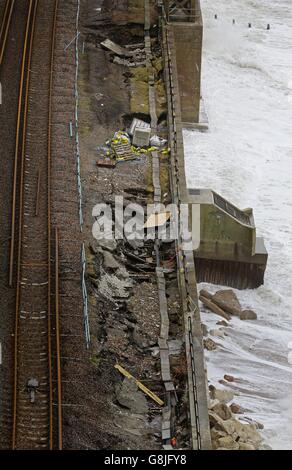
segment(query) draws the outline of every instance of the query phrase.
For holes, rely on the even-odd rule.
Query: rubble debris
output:
[[[151,214],[144,226],[144,227],[149,229],[153,228],[160,227],[164,226],[170,219],[172,214],[170,213],[172,212],[163,212],[161,213],[155,213]]]
[[[214,341],[209,338],[203,341],[204,345],[204,348],[209,351],[213,351],[217,349],[217,345]]]
[[[139,348],[143,350],[144,349],[150,348],[156,345],[157,343],[157,341],[152,341],[145,337],[139,327],[136,326],[133,331],[133,341],[138,347]]]
[[[141,128],[146,129],[151,129],[151,128],[150,124],[140,119],[134,118],[132,122],[131,126],[129,130],[129,134],[132,136],[134,136],[135,129],[137,128],[137,127],[141,129]]]
[[[115,368],[117,370],[123,375],[127,378],[134,381],[134,382],[140,390],[141,390],[154,401],[159,405],[163,407],[164,403],[156,394],[151,391],[138,380],[136,379],[127,371],[121,366],[117,364],[116,363]]]
[[[230,408],[233,414],[244,414],[245,411],[241,406],[234,403],[233,402],[230,406]]]
[[[126,57],[131,57],[133,56],[133,52],[129,51],[129,50],[118,45],[109,39],[104,40],[106,41],[101,42],[101,46],[102,46],[107,49],[119,56]]]
[[[218,402],[219,403],[215,403],[210,409],[224,420],[227,420],[232,418],[232,412],[226,403],[222,403]]]
[[[227,382],[231,382],[230,383],[235,381],[235,377],[226,374],[225,376],[224,374],[224,380],[226,380]]]
[[[212,301],[225,311],[230,314],[234,315],[239,316],[242,310],[241,306],[237,297],[233,290],[229,289],[230,290],[225,290],[217,291],[212,297]]]
[[[121,57],[115,56],[113,60],[114,63],[120,65],[127,67],[138,67],[145,66],[146,64],[146,60],[144,59],[139,60],[141,61],[135,60],[137,61],[132,61],[120,58]]]
[[[202,303],[209,309],[218,315],[229,321],[230,321],[231,317],[230,315],[223,310],[210,300],[204,297],[200,294],[199,298]]]
[[[156,135],[155,135],[151,137],[150,141],[150,145],[154,147],[160,148],[165,146],[167,144],[167,140],[163,139]]]
[[[141,147],[149,147],[150,143],[151,132],[151,128],[144,128],[137,126],[136,125],[134,132],[133,138],[133,142],[134,146]]]
[[[257,315],[254,311],[250,310],[243,310],[240,315],[240,319],[245,321],[246,320],[257,320]]]
[[[159,151],[162,155],[166,155],[169,153],[169,149],[151,145],[150,143],[151,129],[150,125],[139,119],[134,119],[128,134],[126,131],[117,131],[112,138],[108,140],[105,144],[98,147],[97,150],[99,157],[97,161],[97,166],[99,167],[116,168],[117,163],[135,160],[155,151]],[[160,140],[159,144],[165,143],[165,140]]]
[[[233,400],[234,396],[233,392],[229,391],[230,390],[218,389],[212,385],[209,386],[210,395],[211,399],[215,400],[219,400],[221,402],[226,404]]]
[[[229,323],[228,323],[224,320],[217,322],[217,325],[220,326],[224,327],[228,327],[230,326]]]
[[[149,270],[154,271],[156,267],[155,263],[153,262],[153,258],[149,258],[149,261],[146,260],[148,259],[144,259],[134,254],[127,251],[128,250],[123,250],[123,252],[127,258],[134,262],[134,266],[135,268],[139,267],[143,269],[148,271]]]
[[[101,269],[101,274],[100,279],[96,282],[92,282],[98,289],[99,293],[105,297],[114,301],[114,299],[127,299],[131,296],[129,290],[133,284],[131,280],[127,279],[123,276],[123,280],[118,277],[119,273],[118,271],[114,274],[110,274]]]
[[[124,407],[129,409],[133,413],[142,414],[146,414],[148,411],[148,407],[147,400],[144,394],[139,390],[137,385],[135,381],[128,379],[130,378],[125,378],[120,386],[120,383],[116,388],[116,397],[119,404]]]
[[[104,251],[103,254],[103,263],[104,267],[110,269],[115,270],[119,269],[120,265],[116,260],[115,258],[110,252]]]
[[[116,161],[109,158],[106,158],[102,159],[98,159],[97,162],[96,161],[98,167],[113,168],[117,167],[116,166]]]
[[[213,295],[204,289],[200,291],[200,300],[208,309],[221,316],[226,320],[230,320],[232,315],[239,317],[242,320],[257,320],[257,315],[254,311],[250,310],[243,310],[237,297],[233,290],[222,290],[217,292]],[[226,323],[222,326],[228,326]]]
[[[231,418],[227,420],[223,420],[220,416],[211,410],[210,409],[209,413],[212,441],[214,449],[229,450],[239,449],[246,450],[247,446],[251,450],[259,448],[263,439],[253,424],[244,424],[234,418]]]
[[[240,442],[239,445],[239,450],[245,450],[252,451],[257,449],[252,445],[253,444],[247,443]]]
[[[131,142],[129,136],[125,133],[121,131],[115,133],[113,140],[112,138],[111,146],[114,151],[117,160],[124,160],[124,161],[136,159],[136,156],[131,146]]]
[[[259,430],[263,430],[264,429],[264,425],[261,423],[254,420],[246,416],[241,419],[255,426],[255,428]]]

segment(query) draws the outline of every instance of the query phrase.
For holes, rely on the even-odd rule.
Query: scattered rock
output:
[[[214,429],[218,431],[222,432],[226,435],[227,433],[225,429],[222,425],[223,422],[224,424],[224,420],[214,412],[211,410],[209,410],[209,418],[211,429]]]
[[[241,312],[240,317],[241,320],[257,320],[257,315],[254,311],[250,310],[245,310]]]
[[[217,305],[215,303],[201,295],[198,297],[205,307],[213,312],[218,315],[229,321],[231,319],[230,315]]]
[[[132,330],[133,332],[135,328],[135,324],[127,319],[125,317],[123,321],[128,330],[132,332]]]
[[[262,442],[262,438],[258,432],[253,425],[247,424],[243,424],[239,421],[234,418],[228,420],[224,420],[218,415],[212,411],[209,411],[209,415],[211,427],[223,432],[225,432],[229,437],[230,435],[235,442],[249,443],[253,445],[257,448],[260,444]]]
[[[219,402],[227,404],[228,403],[233,400],[234,396],[233,392],[227,390],[217,389],[212,385],[209,386],[210,393],[210,397],[214,400],[219,400]]]
[[[227,420],[232,418],[232,413],[229,407],[224,403],[219,403],[217,404],[211,408],[213,412],[214,412],[224,420]]]
[[[217,322],[217,325],[220,326],[224,327],[228,327],[230,326],[228,322],[224,320]]]
[[[243,450],[252,451],[256,450],[254,446],[252,444],[248,443],[239,442],[239,450]]]
[[[253,419],[246,417],[244,418],[242,418],[250,424],[253,425],[255,429],[262,430],[264,429],[264,425],[263,424],[253,420]]]
[[[212,441],[217,441],[219,438],[227,436],[226,435],[226,433],[222,431],[218,430],[214,428],[212,428],[210,432],[211,432],[211,437]]]
[[[230,406],[230,408],[233,414],[244,414],[245,411],[240,405],[233,403]]]
[[[124,407],[130,410],[131,412],[139,414],[144,414],[148,412],[148,407],[147,400],[145,396],[138,388],[135,382],[126,378],[121,385],[116,386],[116,397],[119,404]]]
[[[115,274],[109,274],[103,270],[100,278],[98,283],[96,287],[98,288],[100,294],[102,294],[105,298],[113,300],[114,299],[126,299],[130,297],[129,289],[133,284],[130,279],[121,279]]]
[[[213,351],[217,349],[217,344],[211,339],[209,338],[204,340],[204,348],[209,351]]]
[[[116,240],[112,239],[99,239],[101,240],[96,240],[92,243],[91,243],[90,247],[93,252],[98,253],[98,252],[100,248],[108,251],[113,252],[115,251],[117,247],[117,243]]]
[[[239,443],[234,441],[232,437],[227,435],[227,436],[219,438],[217,442],[218,442],[218,446],[219,448],[223,448],[229,450],[239,450]]]
[[[236,295],[233,290],[229,289],[231,290],[222,290],[215,293],[216,294],[212,296],[212,301],[218,305],[221,308],[227,312],[234,315],[239,316],[241,315],[242,309],[238,299]]]
[[[212,300],[212,296],[213,298],[212,294],[207,291],[208,290],[203,289],[200,291],[200,295],[205,298],[211,300]]]
[[[229,375],[225,375],[224,378],[227,382],[231,382],[230,383],[235,381],[235,378],[233,376]]]
[[[139,332],[137,328],[135,328],[133,332],[133,341],[140,349],[144,349],[148,347],[148,345],[146,341],[142,335]]]
[[[143,334],[141,330],[137,327],[135,327],[133,331],[133,337],[132,335],[133,341],[140,349],[144,349],[156,346],[158,340],[154,341],[144,335]]]
[[[120,266],[118,262],[116,260],[112,253],[108,252],[109,251],[104,251],[103,254],[103,264],[105,268],[110,269],[117,270]]]

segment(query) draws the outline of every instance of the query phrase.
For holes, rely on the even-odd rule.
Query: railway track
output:
[[[47,2],[43,0],[29,0],[28,5],[26,30],[24,35],[15,145],[10,257],[9,274],[9,285],[16,293],[14,345],[13,397],[12,434],[11,445],[12,449],[62,449],[62,426],[61,349],[59,319],[58,235],[52,236],[51,209],[51,194],[52,96],[56,24],[58,8],[58,0]],[[13,2],[6,1],[3,19],[2,37],[4,37],[9,18],[9,12],[13,13]]]

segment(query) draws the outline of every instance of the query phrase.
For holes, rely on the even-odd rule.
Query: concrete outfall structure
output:
[[[189,195],[191,204],[198,204],[200,208],[200,246],[194,251],[198,282],[205,282],[228,286],[240,289],[256,288],[263,284],[268,257],[263,238],[256,235],[256,228],[252,209],[241,210],[212,190],[206,189],[189,189]]]

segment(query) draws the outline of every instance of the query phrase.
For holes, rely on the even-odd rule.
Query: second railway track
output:
[[[30,0],[28,4],[27,23],[24,40],[22,70],[19,91],[19,101],[15,153],[9,284],[16,288],[16,298],[14,348],[12,449],[45,449],[62,448],[61,388],[60,361],[60,344],[59,329],[55,322],[55,305],[58,306],[57,292],[53,287],[53,264],[55,257],[52,248],[51,199],[51,147],[52,91],[56,22],[58,7],[58,0],[47,2],[40,0]]]

